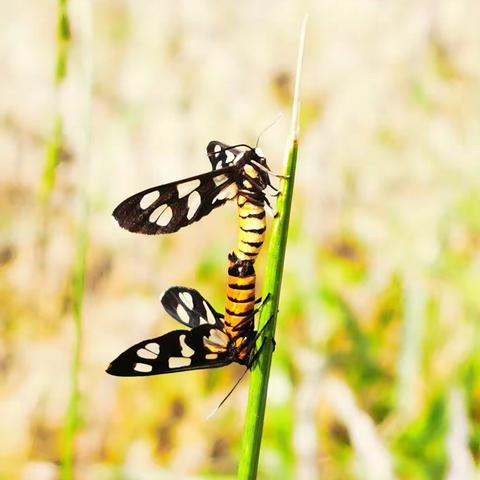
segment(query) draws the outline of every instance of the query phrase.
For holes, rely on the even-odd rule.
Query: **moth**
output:
[[[229,200],[242,197],[242,201],[258,207],[272,208],[265,192],[268,186],[275,192],[279,191],[270,183],[270,175],[279,176],[272,173],[260,148],[242,144],[231,146],[218,141],[210,141],[207,147],[207,155],[211,163],[212,171],[148,189],[131,196],[119,204],[113,212],[113,216],[121,227],[132,232],[151,235],[172,233],[199,220]]]
[[[190,370],[220,367],[235,362],[250,368],[255,358],[255,345],[258,335],[253,326],[253,318],[239,329],[230,329],[225,327],[223,315],[217,312],[199,292],[190,288],[176,286],[168,289],[160,299],[166,313],[189,329],[174,330],[158,337],[142,341],[129,348],[112,361],[106,372],[116,376],[148,376]]]

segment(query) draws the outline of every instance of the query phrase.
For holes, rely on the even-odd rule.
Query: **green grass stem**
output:
[[[287,148],[286,162],[284,172],[285,178],[280,181],[280,192],[276,206],[278,214],[273,223],[264,281],[263,298],[270,294],[270,300],[264,304],[260,314],[258,330],[265,327],[264,334],[259,340],[257,348],[261,346],[263,339],[267,339],[264,344],[256,362],[252,369],[249,394],[242,444],[242,449],[237,478],[241,480],[251,480],[256,479],[263,428],[268,385],[273,349],[273,342],[267,340],[274,338],[281,287],[293,191],[298,150],[299,136],[300,83],[307,20],[305,16],[301,29],[292,112],[292,119]]]
[[[82,344],[82,318],[85,278],[87,245],[88,241],[87,216],[86,211],[82,216],[77,234],[75,257],[75,262],[73,274],[73,312],[74,330],[70,374],[69,398],[63,433],[63,446],[61,468],[61,476],[62,480],[70,480],[74,477],[73,473],[74,461],[74,438],[79,422],[79,399],[80,395],[78,381],[80,366],[80,359]]]
[[[73,339],[71,363],[69,398],[64,428],[61,463],[61,480],[70,480],[74,479],[75,436],[79,425],[80,413],[79,405],[80,395],[79,383],[78,379],[81,366],[83,304],[84,300],[86,262],[88,243],[89,203],[88,185],[90,174],[91,120],[93,72],[92,53],[93,49],[92,40],[92,3],[88,0],[83,5],[79,25],[81,30],[79,35],[84,71],[84,101],[83,138],[81,142],[79,154],[80,171],[78,191],[79,203],[79,210],[72,284],[74,333]]]
[[[57,111],[54,116],[52,131],[46,143],[46,150],[44,163],[39,192],[39,198],[42,204],[46,204],[54,188],[55,182],[56,172],[59,161],[63,141],[62,124],[62,118],[59,112]]]
[[[53,191],[55,184],[56,173],[59,162],[64,140],[63,133],[63,120],[60,111],[60,96],[59,92],[66,78],[67,72],[68,55],[71,37],[70,30],[70,23],[68,15],[68,8],[67,0],[57,0],[57,25],[56,52],[54,76],[55,102],[55,111],[52,128],[46,143],[46,150],[38,196],[42,206],[47,204]]]
[[[70,28],[70,23],[68,13],[68,9],[67,0],[58,0],[57,7],[57,51],[55,69],[55,80],[58,85],[60,83],[65,79],[67,72],[68,51],[71,37]]]

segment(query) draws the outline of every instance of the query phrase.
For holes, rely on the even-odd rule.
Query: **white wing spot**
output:
[[[148,359],[156,359],[157,357],[157,355],[148,350],[144,348],[142,348],[137,351],[137,355],[141,358]]]
[[[176,357],[170,357],[168,361],[169,368],[173,369],[178,368],[189,366],[191,364],[191,360],[190,358]]]
[[[213,325],[217,324],[216,319],[208,305],[204,300],[203,303],[205,309],[207,313],[207,317],[208,323]]]
[[[162,204],[153,211],[150,216],[149,219],[150,222],[155,223],[160,226],[165,226],[169,223],[172,218],[173,214],[173,210],[166,204]]]
[[[160,353],[160,345],[157,343],[152,342],[148,344],[143,347],[148,350],[157,355]]]
[[[182,321],[187,324],[189,324],[190,320],[188,313],[182,304],[178,304],[176,311],[178,316],[180,319]]]
[[[167,209],[162,213],[156,223],[160,226],[165,226],[169,223],[173,216],[173,211],[171,207],[167,207]]]
[[[220,169],[222,167],[222,163],[223,162],[219,161],[216,166],[215,169]]]
[[[201,202],[201,198],[200,194],[196,191],[194,191],[189,195],[188,200],[188,206],[187,219],[190,220],[192,219],[200,206]]]
[[[193,356],[195,352],[192,348],[187,345],[185,341],[186,335],[182,335],[179,337],[179,341],[181,346],[181,352],[184,357],[189,357]]]
[[[226,333],[218,329],[212,329],[210,332],[209,337],[204,337],[203,342],[204,340],[204,344],[207,348],[210,347],[214,347],[223,350],[226,348],[229,342],[229,338]]]
[[[226,157],[226,162],[229,163],[235,160],[235,155],[231,150],[227,150],[225,151]]]
[[[225,188],[220,192],[219,192],[213,200],[212,203],[214,203],[221,200],[228,199],[234,199],[237,194],[238,189],[237,188],[237,184],[233,183],[226,188]]]
[[[222,185],[224,183],[228,180],[228,177],[225,175],[223,174],[213,178],[214,182],[216,186]]]
[[[151,192],[144,195],[140,201],[140,207],[144,210],[151,206],[160,196],[160,192],[157,190]]]
[[[206,324],[208,323],[206,319],[202,316],[200,316],[199,319],[199,325]]]
[[[201,181],[197,179],[195,179],[185,183],[181,183],[177,185],[178,197],[181,198],[188,195],[195,190],[196,190],[201,183]]]
[[[206,354],[205,357],[206,360],[213,360],[218,358],[218,354],[214,353],[208,353],[210,354]]]
[[[186,304],[188,308],[193,309],[193,298],[191,294],[187,292],[181,292],[179,295],[180,299]]]
[[[222,149],[222,147],[218,144],[216,144],[214,148],[214,152],[217,153],[221,151]]]
[[[152,371],[153,369],[154,368],[150,365],[143,363],[135,363],[134,367],[133,369],[138,372],[143,373],[148,373]]]

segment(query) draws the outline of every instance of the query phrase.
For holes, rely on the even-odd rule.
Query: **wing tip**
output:
[[[118,207],[112,212],[111,217],[111,221],[113,218],[113,221],[117,224],[121,226],[120,221],[120,217],[119,219],[118,213],[117,211]]]
[[[115,367],[115,360],[108,365],[108,366],[105,371],[107,373],[114,376],[120,376],[117,369]]]

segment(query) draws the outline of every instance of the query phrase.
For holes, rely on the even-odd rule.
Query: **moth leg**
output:
[[[260,306],[258,308],[254,309],[252,313],[251,314],[247,316],[232,329],[234,331],[238,331],[242,329],[245,325],[246,324],[252,321],[257,313],[261,311],[261,310],[265,305],[267,303],[271,300],[271,296],[270,291],[262,302],[262,298],[256,299],[255,304],[261,302]],[[272,314],[272,316],[266,323],[262,329],[262,332],[265,327],[271,320],[273,316]]]
[[[285,179],[289,179],[291,177],[288,175],[284,175],[278,174],[265,167],[261,164],[253,160],[252,163],[253,163],[260,169],[264,171],[270,175],[277,178]]]
[[[260,201],[254,196],[250,190],[242,189],[237,189],[237,194],[242,196],[246,198],[249,202],[257,206],[262,207],[263,207],[264,198]]]
[[[275,351],[276,346],[276,342],[274,338],[270,337],[271,338],[264,338],[259,348],[258,349],[252,348],[252,357],[248,363],[247,368],[250,369],[258,358],[265,345],[268,340],[272,342],[273,351]],[[251,341],[254,346],[256,341],[262,334],[266,326],[270,323],[273,318],[273,314],[260,331],[256,333],[255,337]]]
[[[265,305],[267,303],[270,301],[271,295],[269,292],[263,301],[261,297],[255,301],[255,304],[261,302],[260,306],[258,308],[254,309],[252,313],[246,317],[233,328],[233,331],[237,331],[241,330],[244,326],[246,324],[250,322],[254,319],[254,317]]]
[[[272,314],[265,324],[262,327],[258,332],[256,332],[254,340],[255,341],[261,336],[266,328],[272,321],[274,317],[274,315]]]
[[[261,303],[260,307],[258,308],[260,309],[267,303],[270,301],[271,301],[271,293],[269,292],[263,300],[262,296],[255,300],[255,304]]]

